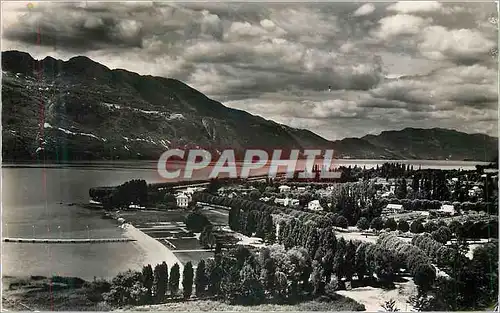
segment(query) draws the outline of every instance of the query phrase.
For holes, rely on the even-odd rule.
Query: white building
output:
[[[403,212],[404,212],[404,210],[403,205],[399,204],[388,204],[382,211],[383,214],[399,214]]]
[[[258,199],[263,202],[267,202],[272,199],[269,197],[262,197]]]
[[[394,196],[394,192],[393,191],[389,191],[384,193],[380,196],[383,198],[387,198],[392,197]]]
[[[284,185],[280,186],[278,188],[280,192],[280,193],[289,192],[291,189],[291,187]]]
[[[275,199],[275,203],[280,204],[284,206],[294,206],[299,205],[299,200],[297,199],[292,199],[287,197],[283,199],[277,198]]]
[[[323,210],[322,206],[320,204],[319,200],[313,200],[308,203],[308,209],[311,210],[315,211],[319,211]]]
[[[189,197],[186,195],[184,194],[180,194],[176,196],[177,206],[181,208],[187,208],[189,203]]]
[[[438,212],[453,216],[454,215],[456,214],[456,211],[453,205],[442,205]]]

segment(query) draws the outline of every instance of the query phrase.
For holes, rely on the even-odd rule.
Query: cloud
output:
[[[391,16],[385,17],[379,20],[380,28],[375,32],[375,36],[387,40],[402,35],[415,35],[419,33],[423,27],[431,24],[432,20],[430,19],[426,19],[416,16],[405,14],[399,14]]]
[[[387,5],[382,3],[308,3],[218,3],[196,2],[182,3],[128,2],[121,5],[102,2],[76,3],[37,3],[30,11],[24,4],[12,2],[2,4],[3,49],[25,50],[38,59],[49,55],[66,60],[76,55],[85,55],[111,68],[122,68],[142,74],[175,77],[230,107],[241,109],[291,126],[309,129],[329,139],[357,136],[406,127],[444,127],[473,132],[484,132],[497,135],[497,61],[488,54],[496,47],[497,29],[486,22],[496,8],[494,4],[478,4],[405,1]],[[41,33],[41,43],[35,42]]]
[[[489,54],[496,45],[495,42],[486,38],[481,32],[472,29],[454,29],[450,30],[440,26],[431,26],[423,29],[423,41],[419,44],[419,48],[422,54],[432,59],[441,60],[450,59],[459,63],[474,63],[491,56]]]
[[[375,6],[374,5],[370,3],[366,3],[357,9],[353,14],[355,16],[364,16],[372,14],[375,10]]]
[[[429,12],[434,12],[442,9],[442,3],[435,1],[400,1],[387,7],[387,10],[391,11],[395,11],[401,13],[406,13]]]

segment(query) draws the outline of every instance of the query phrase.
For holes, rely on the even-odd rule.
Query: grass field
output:
[[[173,251],[175,255],[181,262],[184,266],[187,262],[191,261],[193,265],[196,265],[199,261],[203,259],[206,260],[214,257],[214,253],[212,252],[206,251],[186,252],[175,252],[175,250],[173,250]]]
[[[176,250],[182,250],[199,249],[203,249],[203,247],[199,244],[199,240],[195,238],[187,238],[185,239],[169,239],[168,241],[174,245],[176,246]]]

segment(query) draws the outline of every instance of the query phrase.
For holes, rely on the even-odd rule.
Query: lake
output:
[[[123,236],[115,221],[102,219],[99,213],[69,204],[89,201],[88,191],[90,187],[118,185],[130,179],[144,179],[150,183],[163,181],[156,171],[156,162],[101,162],[97,163],[73,163],[62,165],[47,165],[43,167],[32,164],[4,164],[2,170],[2,237],[69,238],[111,238]],[[144,255],[137,245],[126,243],[88,244],[50,244],[2,243],[2,275],[45,275],[77,276],[86,279],[95,277],[111,278],[119,272],[131,268],[141,268],[144,262]],[[476,162],[442,161],[399,161],[416,167],[451,169],[455,168],[474,169],[476,164],[484,164]],[[368,168],[383,164],[386,160],[335,160],[335,166],[364,166]],[[197,179],[208,174],[202,171],[192,179]]]

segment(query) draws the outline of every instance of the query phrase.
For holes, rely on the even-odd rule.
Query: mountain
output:
[[[285,149],[324,148],[331,147],[331,142],[309,131],[294,129],[240,110],[230,109],[177,80],[159,77],[143,76],[123,70],[112,70],[85,57],[75,57],[65,62],[48,57],[40,61],[34,60],[29,54],[16,51],[2,52],[3,87],[2,91],[3,105],[3,158],[8,159],[32,159],[43,152],[46,158],[55,160],[96,159],[156,159],[168,148],[202,147],[213,150],[231,148],[241,151],[249,147],[268,149],[281,148]]]
[[[348,138],[334,142],[334,146],[339,153],[339,157],[363,158],[402,159],[441,160],[463,160],[490,161],[498,158],[498,138],[489,136],[484,134],[469,134],[453,130],[438,128],[427,129],[405,128],[406,129],[395,131],[384,131],[378,135],[369,135],[359,138]]]
[[[384,159],[458,159],[491,160],[497,153],[498,139],[484,135],[471,135],[443,129],[405,129],[401,131],[384,132],[377,136],[370,135],[360,138],[348,138],[337,141],[329,141],[307,130],[292,128],[239,110],[228,108],[176,79],[140,75],[120,69],[112,70],[103,65],[81,56],[64,61],[48,57],[42,60],[35,60],[27,53],[16,51],[2,52],[2,154],[4,161],[28,161],[43,158],[51,160],[157,159],[166,149],[202,147],[214,152],[229,148],[242,152],[245,148],[278,149],[334,149],[337,157]]]

